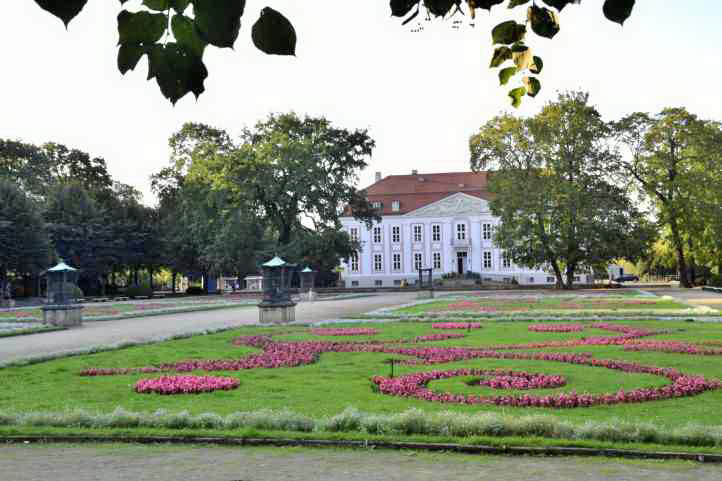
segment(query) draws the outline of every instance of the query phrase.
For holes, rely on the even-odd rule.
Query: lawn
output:
[[[709,426],[711,420],[717,419],[722,396],[716,380],[722,378],[722,325],[714,323],[647,321],[603,323],[576,321],[572,332],[554,332],[567,326],[556,323],[487,321],[472,329],[441,329],[428,322],[357,323],[331,327],[354,328],[357,335],[330,335],[344,332],[314,331],[302,326],[270,328],[252,327],[88,355],[69,357],[0,371],[0,425],[5,413],[50,412],[59,413],[80,409],[107,414],[119,407],[132,412],[154,412],[226,415],[238,412],[288,409],[312,419],[329,418],[351,407],[375,415],[395,415],[416,407],[429,416],[450,412],[465,415],[488,413],[512,418],[541,414],[550,419],[583,427],[586,422],[619,424],[643,422],[660,429],[684,429],[692,423]],[[507,399],[540,398],[587,394],[591,397],[617,396],[622,389],[627,393],[663,392],[670,385],[683,388],[684,380],[697,380],[703,375],[706,388],[664,400],[629,399],[617,404],[566,408],[513,406]],[[140,379],[155,379],[165,376],[209,376],[230,378],[239,382],[238,388],[195,394],[160,395],[135,393],[134,386]],[[430,395],[483,399],[481,404],[434,401],[394,395],[395,384],[413,374],[464,369],[480,370],[428,381]],[[526,375],[564,380],[560,387],[538,388],[524,385]],[[82,372],[146,367],[148,371],[108,375],[80,376]],[[645,369],[610,369],[603,364],[609,359],[626,361],[625,366],[641,366]],[[481,385],[479,380],[522,382],[521,388]],[[651,368],[674,369],[683,381],[675,381]],[[394,376],[391,380],[389,358],[416,362],[394,364]],[[444,340],[430,340],[442,335],[456,337]],[[250,367],[271,364],[293,367]],[[201,360],[217,360],[212,365]]]
[[[124,302],[93,304],[86,304],[83,310],[83,317],[87,320],[107,320],[151,315],[164,313],[183,312],[188,312],[211,309],[224,308],[257,303],[257,301],[238,299],[230,299],[222,297],[214,297],[202,298],[194,298],[171,300],[156,300],[136,302]],[[44,316],[40,307],[27,307],[29,308],[0,309],[0,322],[41,322]]]
[[[641,294],[637,290],[626,293],[617,293],[595,292],[579,294],[555,295],[546,294],[505,296],[499,295],[487,297],[470,295],[450,297],[432,301],[422,302],[389,311],[387,314],[405,316],[455,316],[482,317],[512,315],[571,315],[575,314],[596,315],[615,314],[619,315],[648,313],[652,315],[720,314],[716,311],[708,308],[695,308],[668,297],[659,297]]]

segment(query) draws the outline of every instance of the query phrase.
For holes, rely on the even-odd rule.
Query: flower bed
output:
[[[227,377],[195,376],[166,376],[161,378],[139,380],[134,387],[135,392],[140,393],[154,393],[166,395],[181,394],[193,394],[216,391],[217,390],[227,390],[236,389],[240,384],[239,380]]]
[[[559,333],[572,332],[579,332],[583,330],[584,326],[580,324],[533,324],[528,327],[528,331],[539,332],[555,332]]]
[[[313,334],[320,336],[351,336],[374,335],[378,334],[380,332],[376,329],[372,328],[313,328],[308,330]]]
[[[462,322],[447,322],[445,323],[436,323],[432,324],[432,328],[437,329],[480,329],[483,327],[480,323]]]
[[[555,388],[566,385],[566,380],[563,376],[555,375],[548,375],[536,373],[530,373],[522,371],[512,371],[495,370],[491,371],[484,371],[485,376],[491,376],[488,378],[474,379],[466,383],[472,386],[483,386],[498,389],[512,389],[523,390],[532,389]]]

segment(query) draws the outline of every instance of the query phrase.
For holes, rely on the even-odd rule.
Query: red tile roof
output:
[[[490,196],[487,190],[488,172],[457,172],[455,173],[444,173],[401,175],[394,175],[388,176],[366,188],[367,197],[370,202],[379,201],[384,203],[380,215],[401,215],[405,214],[459,192],[484,199],[489,200]],[[397,200],[400,202],[400,211],[392,212],[392,202]]]

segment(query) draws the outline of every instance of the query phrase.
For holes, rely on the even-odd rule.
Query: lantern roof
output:
[[[279,257],[280,256],[275,256],[274,258],[267,262],[263,264],[263,267],[281,267],[287,265],[286,261]]]
[[[308,273],[315,272],[307,266],[307,267],[300,272],[304,273]]]
[[[62,260],[60,260],[60,262],[55,266],[47,270],[49,271],[46,272],[73,272],[78,270],[68,265]]]

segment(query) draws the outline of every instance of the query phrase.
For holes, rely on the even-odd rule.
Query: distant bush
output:
[[[722,275],[718,274],[712,274],[710,278],[709,277],[708,285],[716,287],[722,287]]]
[[[131,285],[126,290],[126,295],[131,298],[144,297],[152,297],[153,291],[149,286]]]
[[[186,294],[189,295],[201,295],[206,294],[205,290],[201,287],[195,286],[189,286],[186,290]]]

